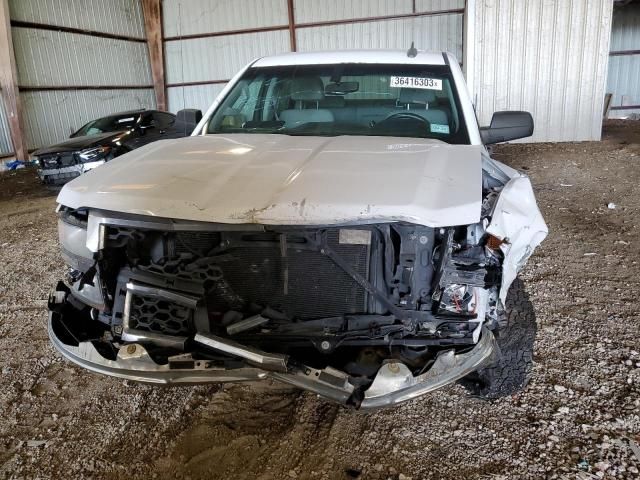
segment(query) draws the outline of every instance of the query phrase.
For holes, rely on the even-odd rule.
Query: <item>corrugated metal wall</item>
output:
[[[451,51],[463,60],[463,40],[473,46],[470,64],[465,66],[472,85],[480,123],[488,124],[494,110],[523,109],[531,111],[537,124],[533,141],[598,140],[607,68],[612,0],[471,0],[473,17],[466,22],[473,35],[465,36],[464,0],[293,0],[296,50],[360,48],[406,48],[414,40],[419,48]],[[18,66],[30,148],[62,140],[68,133],[90,119],[124,109],[155,106],[146,43],[21,26],[12,27]],[[163,0],[163,28],[168,102],[171,112],[186,107],[206,109],[225,83],[242,66],[256,57],[291,51],[287,0]],[[9,0],[12,21],[42,23],[144,39],[144,32],[140,1],[136,0]],[[620,93],[622,77],[630,93],[637,93],[638,72],[637,57],[611,58],[610,87]],[[110,90],[51,90],[43,87],[101,86],[109,85]],[[631,41],[629,35],[614,32],[613,43]],[[115,90],[116,86],[138,86],[150,88]],[[436,15],[419,15],[423,12],[442,12]],[[630,17],[620,16],[621,26]],[[373,19],[387,16],[401,16],[397,18]]]
[[[145,36],[141,9],[138,0],[10,0],[11,19],[58,26],[77,28],[141,38]]]
[[[294,5],[295,17],[296,23],[309,23],[336,20],[345,20],[359,18],[401,14],[407,14],[412,12],[412,0],[401,0],[397,1],[379,0],[370,0],[366,1],[358,0],[329,0],[325,1],[309,0],[296,0]]]
[[[289,35],[287,30],[274,31],[224,36],[212,37],[166,42],[165,47],[166,75],[168,84],[225,79],[229,79],[250,61],[256,58],[275,53],[289,51]]]
[[[169,37],[256,28],[287,24],[287,9],[286,0],[163,0],[163,32],[165,37]]]
[[[287,0],[268,0],[257,2],[249,0],[163,0],[163,27],[165,40],[165,60],[168,86],[167,90],[169,109],[174,112],[185,107],[206,110],[225,83],[201,84],[206,82],[227,80],[247,63],[258,57],[291,51]],[[459,12],[432,16],[421,16],[371,21],[361,21],[371,17],[410,15],[415,12],[430,12],[464,8],[465,0],[317,0],[293,0],[295,36],[298,51],[359,48],[408,48],[413,40],[420,49],[449,50],[462,59],[463,13]],[[358,20],[354,23],[323,24],[345,20]],[[257,32],[242,32],[255,28],[268,30]],[[196,36],[197,38],[179,39],[183,36]],[[218,36],[209,35],[221,32],[229,33]]]
[[[12,153],[13,153],[13,148],[9,130],[8,119],[3,99],[1,92],[0,93],[0,156],[6,155]]]
[[[155,108],[155,103],[140,0],[9,0],[14,46],[29,149],[36,148],[63,141],[69,134],[90,120],[115,112],[139,108]],[[129,37],[133,39],[108,38],[66,31],[51,31],[50,25]],[[30,24],[44,24],[44,28]],[[28,22],[26,27],[20,22]]]
[[[519,109],[531,111],[535,122],[534,137],[525,141],[557,141],[600,140],[608,56],[612,6],[612,0],[476,0],[474,65],[472,71],[474,87],[472,94],[475,100],[480,124],[489,124],[493,111]]]
[[[289,51],[289,33],[284,27],[288,22],[287,0],[266,0],[258,2],[251,0],[163,0],[163,29],[165,38],[236,31],[277,26],[283,27],[279,30],[168,41],[164,45],[168,103],[170,111],[176,112],[183,108],[198,108],[205,111],[225,85],[220,83],[200,85],[171,86],[177,84],[227,80],[251,60],[262,56]]]
[[[367,0],[327,0],[323,1],[313,0],[295,0],[294,6],[296,23],[301,24],[337,20],[344,20],[393,15],[409,14],[419,12],[445,11],[455,9],[465,8],[465,0],[414,0]],[[412,10],[415,2],[415,12]]]
[[[618,109],[619,106],[632,105],[636,106],[640,105],[640,4],[631,4],[623,7],[614,8],[610,50],[614,52],[634,51],[638,53],[621,55],[613,55],[609,57],[609,69],[607,87],[607,92],[613,94],[611,111],[609,117],[614,118],[625,117],[633,113],[640,113],[640,108],[632,109]]]
[[[155,102],[153,89],[125,90],[112,90],[46,91],[20,93],[24,111],[29,113],[25,116],[25,128],[30,148],[35,148],[63,141],[84,124],[91,120],[117,112],[151,107]]]
[[[413,40],[420,49],[440,51],[449,51],[456,55],[458,59],[462,61],[462,40],[463,18],[462,14],[455,15],[427,16],[370,22],[306,28],[297,31],[298,47],[300,51],[371,48],[376,49],[407,49]]]
[[[20,86],[34,87],[39,86],[118,85],[148,85],[152,84],[147,44],[71,33],[13,27],[12,33]]]

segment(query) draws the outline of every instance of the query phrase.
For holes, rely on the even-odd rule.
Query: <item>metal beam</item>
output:
[[[640,50],[621,50],[619,51],[610,51],[609,55],[612,56],[621,56],[634,55],[638,55],[640,54]]]
[[[103,38],[127,41],[144,43],[147,39],[130,36],[110,33],[78,28],[31,22],[15,20],[11,20],[11,26],[21,28],[62,32],[69,33],[92,36]]]
[[[0,88],[8,117],[9,125],[13,147],[17,159],[26,161],[29,157],[26,139],[24,135],[24,125],[21,100],[19,94],[17,75],[17,70],[12,38],[8,0],[0,0]]]
[[[295,24],[295,29],[306,28],[311,28],[323,26],[331,26],[347,24],[365,23],[381,21],[430,16],[437,16],[457,14],[465,14],[465,8],[457,8],[455,9],[437,10],[412,13],[386,15],[380,16],[364,17],[360,17],[348,19],[321,21]]]
[[[611,105],[610,110],[623,110],[640,109],[640,104],[638,105],[624,105],[612,106]]]
[[[476,0],[465,0],[465,11],[463,17],[463,56],[461,66],[463,66],[463,70],[468,90],[471,97],[471,101],[475,106],[476,100],[474,66],[473,62],[475,53],[476,39],[475,25],[476,21]]]
[[[216,80],[195,81],[189,82],[182,82],[167,84],[166,85],[167,88],[180,87],[194,86],[229,83],[229,79],[218,79]]]
[[[224,36],[258,33],[274,31],[289,30],[291,43],[294,46],[296,42],[295,35],[295,30],[302,28],[309,28],[347,24],[363,23],[419,17],[461,14],[465,14],[465,9],[461,8],[442,10],[416,12],[412,13],[367,17],[362,17],[340,20],[323,21],[302,23],[295,23],[295,10],[293,0],[287,0],[289,21],[286,25],[275,25],[271,26],[219,31],[203,33],[178,35],[163,38],[165,42]]]
[[[152,85],[67,85],[63,86],[19,86],[19,91],[67,91],[90,90],[119,90],[142,89],[150,89],[155,87]]]
[[[288,29],[290,25],[276,25],[274,26],[260,27],[220,31],[195,34],[178,35],[164,38],[165,42],[196,39],[213,37],[237,35],[266,32],[276,31]]]
[[[143,15],[148,48],[157,107],[158,110],[167,110],[166,89],[164,59],[164,50],[162,28],[162,13],[161,0],[142,0]]]

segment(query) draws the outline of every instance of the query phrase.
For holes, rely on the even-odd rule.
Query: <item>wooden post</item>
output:
[[[166,91],[164,59],[163,36],[162,31],[162,17],[161,0],[142,0],[143,15],[148,48],[157,107],[158,110],[167,110]]]
[[[297,52],[297,44],[295,26],[294,1],[295,0],[288,0],[287,4],[288,14],[288,22],[290,38],[290,48],[292,52]]]
[[[21,101],[19,94],[17,75],[17,70],[13,46],[8,0],[0,0],[0,89],[8,117],[10,132],[14,151],[17,159],[25,161],[29,159],[28,149],[24,132],[24,126]]]

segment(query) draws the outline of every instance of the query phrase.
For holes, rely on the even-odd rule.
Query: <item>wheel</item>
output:
[[[534,311],[521,279],[516,278],[509,290],[506,300],[506,305],[493,332],[496,338],[500,351],[494,364],[478,371],[464,378],[461,382],[471,394],[487,399],[496,399],[512,395],[525,387],[530,380],[533,364],[533,349],[537,328]]]

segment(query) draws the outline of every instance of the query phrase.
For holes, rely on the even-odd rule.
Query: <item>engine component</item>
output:
[[[440,303],[439,307],[440,311],[446,311],[460,315],[474,315],[476,311],[477,301],[476,299],[475,288],[465,284],[458,284],[452,283],[446,285],[441,294]]]

